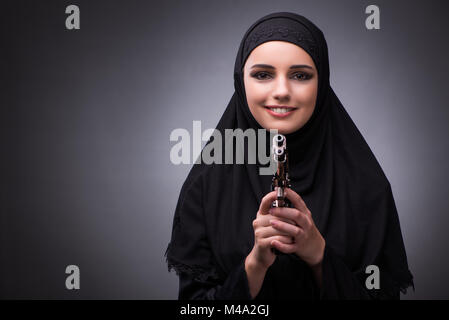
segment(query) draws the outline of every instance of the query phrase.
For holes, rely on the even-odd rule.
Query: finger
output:
[[[260,204],[259,211],[262,214],[268,214],[268,210],[269,210],[273,201],[277,199],[277,191],[275,190],[265,195],[262,199]]]
[[[286,222],[295,225],[296,223],[295,221],[278,216],[275,216],[271,214],[264,214],[258,213],[256,220],[258,220],[256,223],[256,225],[261,226],[270,226],[270,220],[274,219]]]
[[[289,188],[286,188],[285,191],[285,196],[291,201],[295,208],[296,208],[306,214],[310,213],[310,212],[302,198],[302,197],[293,190]]]
[[[291,237],[290,235],[284,232],[277,230],[270,225],[271,226],[266,227],[258,228],[255,232],[254,234],[257,239],[261,239],[268,238],[274,236],[280,236]]]
[[[295,208],[282,207],[278,207],[276,208],[271,208],[269,211],[271,215],[276,217],[283,218],[287,220],[294,221],[295,223],[293,224],[296,224],[304,229],[308,229],[311,225],[311,223],[310,219],[307,215]]]
[[[290,244],[294,244],[295,242],[293,238],[289,236],[278,236],[276,240],[280,241],[281,243]]]
[[[263,241],[269,246],[271,246],[272,241],[276,241],[287,244],[292,244],[294,243],[294,239],[292,237],[288,236],[284,236],[276,235],[278,236],[274,236],[261,240]]]
[[[286,223],[281,221],[271,220],[271,223],[274,229],[278,230],[291,236],[296,238],[304,233],[304,231],[301,227]]]
[[[270,220],[273,220],[273,219],[285,222],[293,225],[297,225],[298,224],[294,221],[290,219],[287,219],[282,217],[271,215],[270,214],[271,218],[272,219],[269,219],[269,225],[271,225]]]
[[[277,240],[273,240],[271,243],[271,246],[276,249],[283,253],[289,254],[290,253],[294,253],[296,250],[296,246],[293,244],[289,244],[281,242]]]
[[[262,247],[263,248],[270,248],[272,247],[272,243],[273,241],[277,241],[281,243],[288,244],[292,244],[295,242],[294,241],[291,237],[283,236],[273,236],[271,237],[258,240],[258,246]]]
[[[277,236],[273,236],[269,238],[268,239],[270,243],[275,240],[280,242],[283,243],[288,244],[292,244],[294,243],[294,239],[290,236],[286,236],[278,235]]]

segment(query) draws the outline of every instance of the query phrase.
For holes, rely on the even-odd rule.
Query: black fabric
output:
[[[280,255],[269,269],[257,299],[370,299],[399,298],[399,292],[414,284],[409,270],[397,212],[390,184],[371,150],[330,86],[328,52],[324,35],[311,21],[297,14],[281,12],[268,15],[255,22],[244,35],[235,61],[234,78],[235,91],[216,128],[225,137],[224,129],[261,129],[247,106],[243,80],[243,66],[248,56],[255,47],[267,41],[282,40],[296,44],[310,54],[318,70],[318,94],[315,109],[309,121],[296,132],[286,135],[289,152],[290,175],[292,187],[304,200],[312,214],[315,224],[326,241],[323,263],[323,279],[321,291],[316,285],[310,268],[296,255]],[[200,164],[194,165],[182,187],[175,212],[171,240],[166,252],[169,270],[175,269],[180,278],[180,299],[250,299],[244,261],[254,245],[254,232],[252,226],[262,197],[270,191],[271,176],[259,175],[260,164]],[[381,271],[380,289],[367,290],[365,286],[367,265],[377,265]],[[265,142],[269,151],[269,138]]]

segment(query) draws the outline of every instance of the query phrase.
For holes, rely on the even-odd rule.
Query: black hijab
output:
[[[286,135],[289,152],[290,175],[292,187],[304,200],[311,212],[315,223],[330,248],[341,258],[351,271],[362,278],[368,265],[377,265],[393,286],[402,290],[413,284],[409,270],[399,222],[390,184],[371,150],[330,86],[329,75],[328,49],[323,33],[308,19],[294,13],[281,12],[266,15],[251,26],[242,39],[235,62],[234,75],[235,91],[216,129],[225,137],[224,129],[262,129],[251,113],[247,104],[243,80],[243,65],[253,49],[264,42],[275,40],[287,41],[300,46],[312,57],[318,72],[318,94],[315,109],[309,121],[296,132]],[[169,270],[173,268],[179,273],[190,274],[199,280],[212,279],[225,279],[228,273],[248,255],[254,245],[254,232],[252,226],[262,197],[270,191],[271,176],[259,175],[260,162],[253,164],[195,164],[182,187],[175,212],[171,240],[166,253]],[[269,134],[265,145],[269,151]]]

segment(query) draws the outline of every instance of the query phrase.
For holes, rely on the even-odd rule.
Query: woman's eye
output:
[[[264,72],[258,72],[252,75],[252,76],[257,79],[260,80],[265,80],[269,78],[271,76],[268,73]]]
[[[310,79],[313,76],[309,74],[303,72],[299,72],[292,75],[292,78],[296,80],[302,81]],[[257,72],[251,75],[253,77],[257,79],[258,80],[266,80],[272,78],[271,74],[266,72],[262,72],[264,71],[260,72]]]
[[[311,75],[306,73],[297,73],[293,75],[294,78],[298,80],[307,80],[311,78]]]

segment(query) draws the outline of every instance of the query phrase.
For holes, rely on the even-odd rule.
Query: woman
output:
[[[287,137],[291,186],[286,192],[286,197],[293,203],[293,208],[270,208],[276,192],[270,192],[271,176],[259,174],[260,164],[195,164],[182,187],[175,213],[171,241],[166,253],[169,269],[175,268],[180,280],[179,299],[398,299],[401,291],[414,284],[409,270],[398,217],[390,184],[366,142],[346,112],[330,86],[327,44],[321,31],[307,19],[297,14],[281,12],[267,15],[253,24],[242,39],[235,64],[234,75],[235,91],[216,129],[223,134],[225,129],[276,129]],[[378,283],[374,272],[370,277],[373,264],[378,268]]]

